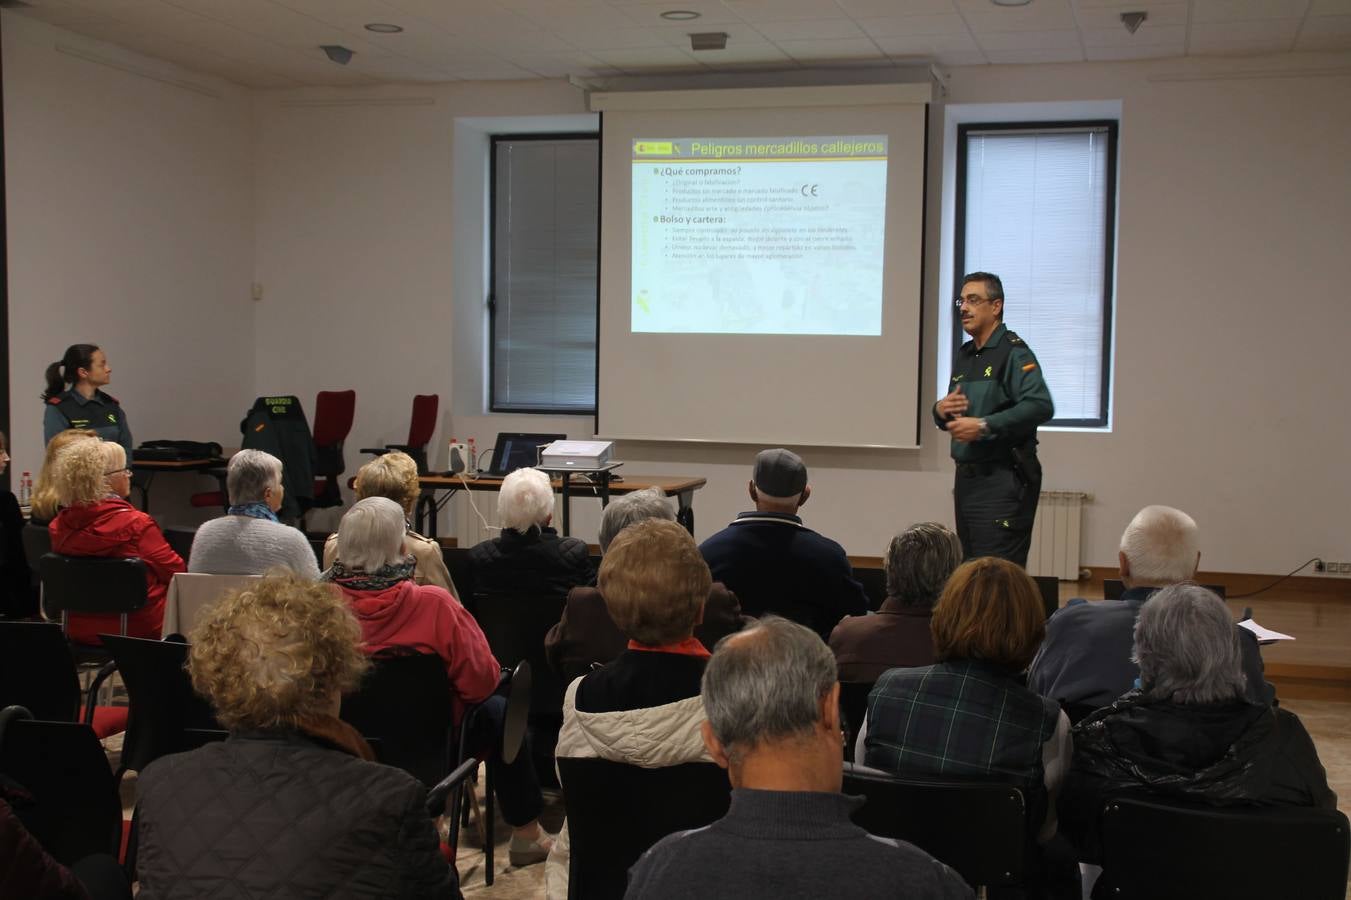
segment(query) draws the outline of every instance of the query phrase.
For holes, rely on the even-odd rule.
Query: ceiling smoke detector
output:
[[[696,11],[675,9],[664,11],[659,14],[661,18],[673,21],[687,21],[696,19],[701,17],[701,13]]]
[[[1146,21],[1148,14],[1146,11],[1121,12],[1120,18],[1127,31],[1132,34],[1136,33],[1142,23]]]
[[[709,32],[707,33],[692,33],[690,35],[692,51],[722,50],[726,48],[729,33],[723,32]]]
[[[331,61],[340,65],[347,65],[350,61],[354,54],[354,51],[341,45],[321,45],[320,47]]]
[[[370,23],[363,25],[364,29],[375,33],[386,34],[391,34],[400,33],[404,31],[403,27],[392,23]]]
[[[1031,3],[1031,0],[990,0],[994,5],[1004,7],[1018,7],[1025,6]]]

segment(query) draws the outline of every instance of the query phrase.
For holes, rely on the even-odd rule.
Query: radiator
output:
[[[1042,491],[1040,496],[1032,534],[1027,566],[1028,573],[1035,576],[1053,576],[1062,581],[1077,581],[1080,576],[1080,556],[1082,513],[1084,504],[1090,499],[1087,493],[1080,491]]]

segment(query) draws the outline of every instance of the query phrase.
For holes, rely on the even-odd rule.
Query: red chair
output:
[[[354,390],[341,391],[322,391],[317,394],[313,429],[316,457],[314,491],[313,508],[341,506],[342,499],[338,477],[346,470],[343,455],[343,444],[353,426],[356,394]]]
[[[383,448],[362,448],[361,452],[379,456],[391,450],[403,451],[413,458],[417,465],[419,474],[428,473],[427,448],[436,427],[439,404],[439,395],[432,395],[418,395],[414,396],[408,440],[406,444],[388,444]]]

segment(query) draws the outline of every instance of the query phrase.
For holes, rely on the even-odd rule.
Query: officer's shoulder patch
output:
[[[48,398],[47,402],[49,405],[58,406],[60,405],[63,399],[62,395],[56,395]]]
[[[1005,336],[1010,343],[1015,346],[1026,346],[1025,341],[1022,339],[1015,333],[1007,330]]]

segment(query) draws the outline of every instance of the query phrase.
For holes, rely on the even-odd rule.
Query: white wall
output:
[[[252,117],[249,91],[3,11],[3,72],[8,233],[11,433],[14,471],[38,471],[42,446],[40,394],[43,370],[72,343],[94,342],[106,349],[114,374],[108,390],[125,404],[135,439],[186,438],[239,446],[238,421],[253,395],[252,229]],[[163,478],[155,498],[211,487],[213,481]]]

